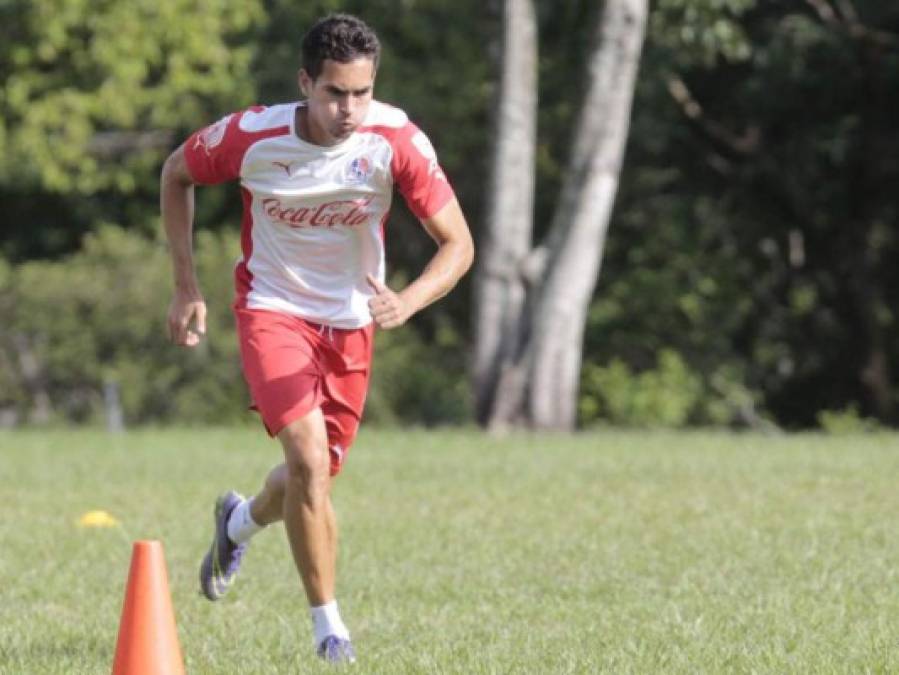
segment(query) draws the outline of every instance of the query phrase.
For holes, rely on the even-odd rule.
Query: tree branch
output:
[[[824,23],[831,25],[838,26],[842,24],[842,22],[831,5],[825,0],[806,0],[806,4],[812,7]]]
[[[88,143],[88,152],[101,158],[113,158],[122,156],[136,151],[165,149],[171,147],[174,139],[174,131],[158,129],[156,130],[117,131],[105,131],[95,133]]]
[[[858,14],[850,0],[835,0],[838,7],[846,22],[850,24],[860,24]]]
[[[754,125],[748,127],[742,135],[738,135],[719,122],[708,118],[705,114],[701,105],[692,94],[686,84],[677,74],[669,76],[667,84],[669,93],[678,105],[685,116],[691,121],[710,139],[730,154],[740,157],[746,157],[756,154],[759,149],[761,137],[759,128]]]
[[[899,36],[890,32],[872,28],[861,22],[857,11],[850,0],[833,0],[837,5],[839,13],[828,0],[805,0],[806,4],[814,10],[823,23],[839,29],[854,39],[871,43],[878,46],[892,48],[899,47]]]

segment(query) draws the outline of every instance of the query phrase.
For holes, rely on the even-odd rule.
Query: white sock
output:
[[[255,534],[265,527],[258,524],[252,519],[250,508],[254,499],[252,497],[243,501],[239,505],[234,508],[229,517],[227,527],[227,534],[229,539],[236,544],[240,544],[246,542]]]
[[[328,636],[333,635],[343,639],[350,639],[349,631],[342,620],[340,616],[336,600],[333,600],[324,605],[310,608],[313,625],[315,647],[317,648]]]

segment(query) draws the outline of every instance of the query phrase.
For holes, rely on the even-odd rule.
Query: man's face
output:
[[[342,63],[327,59],[322,64],[322,70],[314,81],[303,68],[299,73],[299,87],[307,98],[309,130],[313,142],[323,145],[331,145],[341,142],[350,136],[364,119],[373,96],[374,66],[372,59],[360,58],[347,63]]]

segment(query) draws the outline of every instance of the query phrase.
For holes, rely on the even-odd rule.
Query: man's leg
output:
[[[283,520],[283,505],[285,488],[287,480],[287,467],[284,462],[271,469],[260,492],[253,497],[250,508],[250,514],[253,520],[261,526],[265,526]]]
[[[284,519],[284,507],[285,491],[288,479],[288,471],[286,463],[281,463],[273,468],[269,473],[261,491],[253,497],[250,503],[250,513],[252,520],[261,527],[266,526]],[[328,539],[328,548],[334,556],[333,562],[328,566],[336,570],[337,534],[337,520],[331,502],[329,498],[326,503]]]
[[[336,552],[336,524],[330,498],[330,462],[327,433],[323,414],[318,407],[305,416],[287,425],[278,435],[284,450],[285,470],[273,469],[275,485],[283,483],[282,515],[295,562],[303,582],[310,605],[314,607],[326,604],[334,599]],[[269,504],[267,510],[274,510],[274,504]]]
[[[241,502],[228,524],[234,542],[246,540],[264,526],[282,519],[310,606],[318,655],[330,661],[354,661],[348,631],[340,618],[334,598],[337,544],[337,525],[330,499],[331,473],[338,471],[343,454],[331,460],[329,445],[330,439],[347,449],[352,442],[364,400],[368,369],[362,368],[370,357],[371,327],[354,331],[329,332],[327,340],[318,326],[293,317],[265,311],[236,310],[244,370],[253,397],[268,429],[278,429],[285,462],[271,469],[262,489],[254,498]],[[351,427],[329,408],[335,405],[328,397],[333,390],[357,404],[344,414],[353,418]],[[343,392],[343,371],[348,372],[358,391]],[[337,353],[337,347],[348,341],[361,343],[361,347]],[[316,407],[297,420],[294,415],[309,404]],[[329,348],[336,353],[322,356]]]
[[[336,520],[330,499],[330,465],[324,421],[319,408],[285,427],[278,435],[284,448],[285,462],[274,467],[269,473],[261,491],[252,498],[249,508],[251,519],[261,527],[283,520],[298,571],[301,577],[311,606],[319,606],[333,599],[336,558]]]
[[[285,462],[276,466],[270,471],[260,492],[247,502],[249,514],[257,529],[283,519],[297,569],[301,577],[309,602],[316,648],[319,656],[333,662],[351,662],[355,660],[347,629],[340,616],[335,597],[337,538],[337,524],[330,498],[331,465],[325,421],[321,410],[317,408],[305,416],[287,425],[278,435],[284,450]]]

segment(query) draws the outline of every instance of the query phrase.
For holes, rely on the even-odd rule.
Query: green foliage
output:
[[[159,168],[164,157],[182,141],[186,133],[254,100],[249,66],[258,47],[252,37],[265,19],[260,0],[233,3],[226,0],[209,0],[200,4],[183,0],[13,0],[0,3],[0,198],[6,218],[0,252],[15,260],[66,255],[76,250],[84,234],[107,222],[151,232],[157,225]],[[210,208],[198,212],[198,222],[206,224]],[[217,224],[223,219],[218,212],[210,220]],[[204,194],[200,204],[210,203]]]
[[[41,392],[48,396],[57,420],[96,421],[103,419],[103,392],[105,383],[115,383],[119,388],[126,419],[128,423],[176,420],[187,422],[224,422],[239,419],[243,400],[239,370],[235,365],[237,350],[228,314],[231,292],[227,273],[235,257],[234,243],[222,237],[202,232],[198,241],[197,269],[211,308],[207,339],[199,350],[176,350],[165,337],[165,313],[170,293],[170,264],[167,250],[160,244],[108,225],[87,236],[80,252],[60,262],[29,262],[15,269],[11,289],[16,308],[2,331],[8,364],[17,362],[17,352],[31,351],[39,369],[31,379],[19,371],[19,414],[27,415],[29,410],[21,405]]]
[[[682,427],[689,421],[690,415],[699,402],[702,391],[700,379],[690,371],[682,358],[672,350],[662,350],[658,356],[657,368],[635,374],[621,359],[614,359],[606,366],[588,363],[583,368],[580,410],[582,420],[588,423],[600,418],[612,423],[628,426],[649,426]]]
[[[239,223],[235,186],[199,190],[197,264],[210,309],[208,337],[198,350],[175,350],[164,339],[164,315],[169,296],[170,263],[162,245],[112,227],[111,223],[146,230],[157,227],[158,198],[156,185],[160,160],[187,132],[251,102],[269,103],[295,98],[300,37],[313,20],[330,11],[355,10],[381,30],[386,49],[378,82],[378,96],[405,106],[415,118],[446,119],[467,147],[455,144],[441,154],[449,174],[458,173],[461,183],[480,187],[479,179],[459,169],[482,141],[477,118],[486,110],[485,65],[476,52],[459,48],[475,25],[456,22],[436,46],[422,31],[445,7],[409,8],[385,24],[391,3],[367,4],[259,2],[190,4],[183,1],[105,0],[99,3],[68,0],[0,5],[9,20],[0,49],[0,69],[6,83],[0,102],[0,198],[6,202],[14,232],[4,245],[13,258],[73,251],[66,259],[0,266],[0,287],[10,320],[0,331],[0,408],[19,419],[36,419],[36,401],[46,393],[55,419],[94,421],[101,419],[104,383],[117,382],[128,422],[221,422],[245,419],[246,393],[241,379],[231,315],[231,270],[237,236],[205,233],[202,224]],[[444,310],[437,309],[419,327],[380,336],[368,416],[371,420],[433,424],[467,419],[468,409],[464,349]],[[434,244],[423,234],[393,237],[391,265],[416,271]],[[410,75],[446,62],[448,56],[479,70],[467,83],[469,93],[460,97],[454,69],[444,66],[437,78],[422,82]],[[408,62],[393,50],[414,48],[434,64]],[[420,229],[401,208],[390,230]],[[20,363],[23,349],[36,362],[39,372],[26,377]],[[80,249],[73,245],[81,232],[88,232]],[[421,90],[402,91],[415,81]]]
[[[844,410],[823,410],[818,413],[818,423],[822,430],[831,435],[850,435],[862,433],[870,433],[882,430],[882,426],[878,423],[876,419],[863,417],[860,413],[857,406],[853,405]]]
[[[0,183],[21,186],[37,185],[52,192],[89,194],[108,187],[128,194],[154,174],[162,154],[173,143],[172,131],[208,121],[211,109],[248,101],[251,95],[247,69],[255,49],[252,43],[235,44],[262,20],[261,5],[255,0],[238,3],[214,0],[199,4],[182,0],[36,0],[4,4],[3,16],[12,20],[0,30],[0,78],[5,82],[0,103]]]
[[[720,58],[735,62],[747,60],[751,52],[751,44],[739,19],[741,15],[756,6],[758,0],[659,0],[651,14],[649,27],[650,37],[657,45],[667,47],[679,66],[695,61],[711,66]]]
[[[768,431],[773,430],[776,425],[765,415],[758,410],[760,397],[758,393],[749,389],[745,383],[747,378],[743,368],[739,365],[724,363],[715,368],[707,377],[704,388],[705,393],[697,417],[697,421],[715,426],[751,427]]]
[[[857,409],[860,418],[895,424],[899,325],[891,300],[899,291],[896,185],[899,138],[890,110],[899,109],[899,8],[871,0],[835,4],[834,20],[824,19],[810,3],[774,3],[755,0],[657,0],[652,8],[634,107],[632,131],[599,286],[587,323],[582,421],[619,420],[631,424],[744,424],[770,419],[784,426],[835,425],[832,411]],[[158,227],[158,165],[188,132],[250,102],[271,103],[295,98],[299,40],[314,18],[334,10],[357,12],[379,31],[385,47],[375,95],[405,108],[432,138],[477,236],[483,206],[491,139],[490,106],[495,87],[491,58],[500,45],[497,6],[444,0],[189,1],[183,0],[10,0],[0,3],[0,199],[5,218],[0,279],[0,415],[30,416],[44,390],[58,419],[98,419],[103,382],[119,381],[129,421],[247,419],[231,330],[229,273],[235,235],[202,235],[198,250],[217,333],[197,352],[172,351],[161,339],[168,295],[168,262],[160,245],[109,229],[110,224],[147,234]],[[379,335],[369,416],[372,421],[440,422],[467,419],[466,352],[470,306],[468,281],[404,330]],[[551,219],[579,106],[585,55],[599,3],[538,1],[540,96],[535,217],[539,236]],[[389,268],[398,278],[411,279],[434,249],[399,201],[387,229]],[[241,203],[234,185],[198,190],[197,230],[237,228]],[[671,385],[676,406],[632,391],[655,386],[664,352],[675,353],[698,390]],[[627,385],[614,406],[599,385],[614,375]]]
[[[700,419],[772,420],[784,426],[814,426],[820,410],[840,410],[855,402],[862,416],[896,422],[897,322],[889,301],[899,287],[895,265],[888,264],[897,254],[895,201],[888,197],[899,176],[892,161],[899,139],[885,112],[897,106],[897,8],[866,0],[855,2],[859,26],[824,21],[808,3],[735,3],[674,0],[657,3],[635,103],[631,139],[615,218],[610,230],[602,277],[588,328],[586,362],[608,363],[616,355],[637,372],[647,368],[661,348],[677,350],[712,393],[716,374],[725,367],[733,404],[718,400],[701,405]],[[703,34],[692,23],[713,26],[719,19],[736,22],[749,51],[730,52],[710,39],[685,40]],[[672,97],[673,82],[684,83],[686,99]],[[705,54],[693,47],[704,42],[712,46]],[[879,393],[870,383],[888,382]]]
[[[118,386],[127,424],[176,421],[183,424],[240,422],[254,419],[246,412],[247,400],[231,311],[233,292],[231,269],[238,254],[236,236],[200,231],[195,248],[195,263],[208,308],[207,336],[197,349],[179,349],[169,344],[165,334],[165,315],[170,297],[171,266],[166,248],[159,242],[107,225],[88,236],[79,252],[64,260],[28,262],[15,268],[0,263],[0,306],[6,319],[0,331],[0,411],[17,419],[35,421],[35,407],[42,396],[47,396],[54,421],[101,422],[104,417],[103,387],[110,382]],[[375,422],[431,424],[465,421],[469,412],[463,350],[456,331],[446,324],[432,344],[425,343],[411,328],[379,334],[368,417]],[[29,373],[21,365],[22,359],[34,359],[37,372]]]
[[[371,386],[365,416],[367,422],[382,425],[409,423],[429,425],[469,422],[471,409],[470,392],[466,368],[466,351],[455,328],[447,324],[442,326],[434,342],[426,343],[413,329],[378,331]]]

